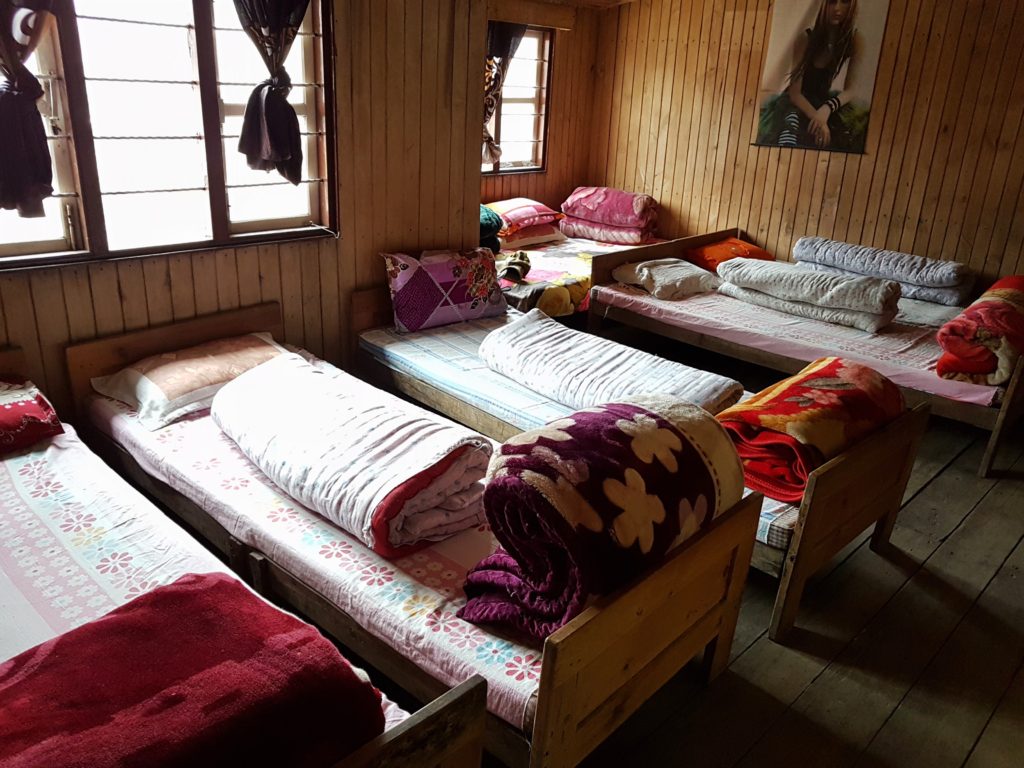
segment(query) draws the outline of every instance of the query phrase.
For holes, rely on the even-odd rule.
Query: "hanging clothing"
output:
[[[501,149],[487,126],[496,112],[505,78],[509,67],[527,29],[526,25],[491,21],[488,26],[487,57],[485,64],[483,142],[482,159],[484,163],[496,163],[500,159]]]
[[[303,162],[302,138],[295,110],[287,100],[292,84],[284,65],[307,10],[310,0],[233,0],[241,25],[255,44],[271,77],[259,84],[252,93],[246,107],[238,148],[246,156],[249,168],[266,171],[277,170],[284,178],[296,185],[301,181]]]

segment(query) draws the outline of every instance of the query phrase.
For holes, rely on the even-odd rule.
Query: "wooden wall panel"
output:
[[[481,189],[482,202],[488,202],[522,196],[537,200],[556,209],[576,186],[587,184],[590,170],[589,151],[597,124],[608,109],[595,110],[595,86],[599,20],[605,13],[578,8],[573,29],[555,31],[548,115],[546,171],[482,176]],[[475,158],[478,166],[480,153],[476,151]]]
[[[679,236],[739,225],[782,258],[788,257],[796,238],[814,234],[970,263],[988,279],[1023,270],[1021,234],[1024,230],[1024,51],[1017,43],[1024,34],[1024,0],[951,0],[937,4],[892,0],[876,83],[867,154],[862,156],[752,146],[758,113],[757,100],[773,0],[643,0],[598,14],[595,107],[587,176],[588,180],[652,194],[662,203],[661,234]]]
[[[281,301],[285,316],[286,340],[344,364],[353,345],[348,332],[350,291],[384,282],[382,250],[476,246],[480,189],[479,142],[466,143],[465,136],[479,133],[486,4],[461,0],[335,0],[336,99],[341,239],[312,240],[0,274],[0,343],[25,348],[31,376],[66,415],[70,406],[62,348],[68,343],[264,301]],[[581,145],[587,145],[586,131],[574,124]],[[596,16],[590,16],[589,29],[596,33]],[[558,89],[569,89],[567,72]]]

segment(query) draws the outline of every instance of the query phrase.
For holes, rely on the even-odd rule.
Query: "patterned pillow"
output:
[[[137,410],[139,420],[147,429],[157,430],[191,413],[210,407],[214,396],[223,386],[246,371],[287,351],[265,333],[254,333],[237,337],[215,340],[184,349],[151,356],[137,362],[112,375],[91,379],[91,385],[96,392],[125,403]]]
[[[526,198],[515,198],[513,199],[490,203],[485,206],[500,215],[504,225],[498,236],[505,237],[525,228],[541,224],[549,224],[564,218],[564,214],[550,208],[542,203]]]
[[[52,406],[31,381],[15,378],[2,377],[0,381],[0,456],[23,450],[46,438],[61,434],[64,430]]]
[[[386,262],[396,328],[399,332],[409,332],[458,322],[504,314],[507,310],[506,302],[499,286],[493,253],[485,247],[468,251],[424,251],[418,258],[405,254],[382,254]]]
[[[555,224],[541,224],[523,228],[508,236],[501,238],[501,245],[503,250],[516,250],[531,246],[564,241],[568,239]]]
[[[685,255],[685,259],[702,268],[717,274],[717,269],[720,264],[735,258],[749,258],[770,261],[776,261],[771,253],[752,244],[736,238],[729,238],[724,240],[689,250]]]

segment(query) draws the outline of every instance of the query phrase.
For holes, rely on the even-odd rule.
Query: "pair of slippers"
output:
[[[528,274],[531,266],[528,254],[522,250],[512,255],[504,264],[498,272],[498,278],[505,279],[516,282],[523,282]]]

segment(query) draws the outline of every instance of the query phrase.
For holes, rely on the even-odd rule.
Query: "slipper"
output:
[[[498,277],[516,282],[523,282],[530,269],[531,264],[527,253],[523,251],[519,251],[512,255],[507,261],[502,269],[498,272]]]

